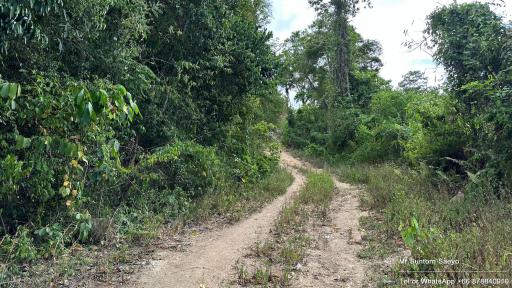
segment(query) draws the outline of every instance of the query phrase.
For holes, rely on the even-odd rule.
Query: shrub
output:
[[[283,139],[284,143],[287,145],[297,149],[303,149],[311,144],[315,144],[320,146],[327,147],[328,139],[327,127],[325,121],[325,111],[316,107],[307,105],[300,108],[296,111],[290,111],[288,117],[288,124],[285,131]]]
[[[57,218],[82,224],[80,217],[89,198],[94,198],[97,191],[109,176],[119,171],[120,165],[119,161],[120,143],[115,139],[116,129],[123,129],[139,114],[137,106],[125,88],[104,82],[87,83],[75,82],[70,79],[58,80],[57,78],[36,76],[33,84],[22,87],[13,83],[0,83],[0,148],[0,213],[7,231],[0,232],[14,234],[18,226],[32,222],[37,227],[44,227]],[[86,227],[82,225],[80,237],[85,236]]]
[[[138,194],[140,188],[144,191],[148,189],[156,193],[160,193],[160,191],[174,191],[179,188],[190,199],[197,198],[209,193],[213,192],[222,185],[222,176],[221,163],[216,154],[215,148],[207,148],[196,143],[188,141],[178,141],[173,144],[160,148],[141,161],[134,172],[139,183],[130,189],[130,194]]]
[[[451,95],[440,95],[437,93],[429,92],[427,93],[420,93],[409,102],[405,110],[407,114],[407,138],[401,143],[404,147],[404,156],[413,163],[423,162],[439,167],[447,166],[454,163],[449,163],[443,158],[448,157],[456,159],[464,159],[464,153],[463,149],[466,137],[466,132],[461,119],[456,116],[456,103]]]
[[[225,143],[221,147],[220,152],[223,157],[227,170],[227,176],[236,181],[245,183],[258,181],[272,172],[279,162],[280,154],[280,146],[276,139],[277,131],[275,125],[265,122],[260,122],[245,128],[235,125],[229,127]]]
[[[442,168],[453,168],[454,164],[445,158],[464,159],[465,129],[460,118],[456,117],[456,104],[452,96],[430,91],[420,91],[416,90],[398,91],[385,90],[373,95],[370,105],[370,111],[365,115],[360,116],[355,140],[356,146],[350,158],[360,162],[379,162],[404,158],[414,165],[426,164]]]

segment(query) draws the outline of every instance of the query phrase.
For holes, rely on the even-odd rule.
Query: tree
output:
[[[319,1],[315,6],[319,12],[314,22],[308,29],[294,33],[286,42],[282,54],[284,66],[281,76],[285,88],[297,90],[297,99],[309,107],[301,108],[295,113],[289,115],[289,132],[287,140],[289,144],[304,148],[311,145],[311,151],[319,151],[323,149],[330,152],[335,151],[339,152],[347,148],[354,139],[359,115],[368,108],[372,95],[382,88],[388,86],[388,82],[382,79],[378,74],[382,62],[379,57],[382,51],[380,44],[376,41],[365,39],[355,31],[354,27],[348,25],[346,29],[349,55],[347,67],[339,70],[339,30],[335,25],[335,15],[333,6],[328,3]],[[339,92],[339,72],[347,73],[350,90],[350,97],[342,96]]]
[[[329,100],[329,106],[334,109],[342,105],[344,98],[350,98],[350,83],[349,76],[350,70],[351,56],[349,36],[349,17],[354,16],[358,10],[358,4],[361,2],[370,4],[370,0],[330,0],[329,2],[325,2],[322,0],[309,0],[309,3],[321,14],[332,13],[332,30],[335,36],[334,41],[336,49],[335,59],[333,68],[336,81],[335,85],[337,93],[332,95],[332,99]]]
[[[448,82],[454,89],[472,81],[483,80],[496,75],[500,71],[505,69],[501,60],[502,55],[503,41],[506,37],[506,28],[501,18],[492,11],[489,4],[479,3],[466,3],[464,4],[454,4],[439,8],[429,15],[427,19],[427,27],[425,31],[427,45],[434,49],[434,60],[443,66],[448,74]]]
[[[91,217],[102,217],[119,208],[138,211],[161,213],[163,203],[173,202],[173,211],[182,210],[175,199],[217,190],[216,183],[238,181],[253,182],[264,177],[276,167],[278,160],[278,146],[273,135],[285,109],[283,97],[278,92],[275,77],[279,64],[270,44],[271,33],[264,27],[269,18],[268,0],[205,1],[194,0],[4,0],[0,5],[0,216],[4,225],[0,225],[0,262],[19,264],[10,257],[17,257],[15,253],[4,253],[7,242],[3,236],[14,239],[18,229],[26,231],[28,241],[47,248],[48,240],[63,246],[77,240],[86,241],[91,230]],[[222,173],[216,174],[208,170],[222,162]],[[155,181],[147,181],[145,171],[159,171],[151,177]],[[47,239],[50,228],[56,231],[57,239]],[[0,283],[4,280],[3,269],[0,273]],[[40,250],[43,254],[50,253],[48,248]],[[158,162],[172,165],[160,166]]]
[[[244,129],[253,124],[255,110],[254,103],[258,101],[265,102],[267,97],[274,97],[276,88],[273,79],[276,73],[277,61],[270,45],[271,33],[264,29],[261,21],[265,21],[266,1],[213,1],[165,0],[159,13],[153,20],[151,32],[148,37],[144,54],[145,62],[160,79],[162,84],[168,87],[154,96],[144,98],[149,103],[147,112],[162,114],[157,123],[148,121],[148,128],[153,136],[144,145],[150,147],[164,143],[174,138],[190,137],[202,144],[210,146],[225,143],[229,127]],[[169,123],[164,119],[173,119]]]
[[[356,56],[357,60],[358,68],[362,70],[379,72],[383,65],[383,63],[380,57],[382,54],[382,47],[380,43],[375,40],[370,40],[362,39],[358,41],[357,46]]]
[[[512,107],[511,96],[512,87],[510,63],[511,39],[511,29],[500,16],[493,12],[490,4],[477,3],[455,4],[438,8],[427,19],[426,39],[434,52],[434,58],[438,63],[443,65],[448,74],[448,82],[450,90],[456,97],[456,103],[457,113],[465,126],[467,144],[464,150],[465,156],[464,168],[481,178],[486,177],[492,185],[494,193],[501,193],[505,184],[505,190],[512,188],[512,184],[509,180],[512,174],[512,160],[509,155],[512,148],[510,119],[512,118]]]
[[[428,79],[425,74],[425,72],[417,71],[419,70],[413,70],[415,71],[410,71],[405,74],[402,79],[402,81],[400,81],[398,85],[401,89],[406,90],[426,90],[428,86]]]
[[[331,100],[331,106],[337,107],[341,104],[338,97],[350,97],[349,67],[350,47],[348,39],[348,16],[350,12],[348,0],[333,0],[334,11],[336,26],[337,41],[336,62],[336,67],[335,71],[338,96]]]

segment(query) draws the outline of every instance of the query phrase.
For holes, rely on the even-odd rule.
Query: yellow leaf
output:
[[[67,200],[66,202],[66,206],[69,207],[72,205],[72,201],[71,200]]]

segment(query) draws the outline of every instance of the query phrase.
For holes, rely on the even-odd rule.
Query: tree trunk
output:
[[[349,68],[349,52],[348,21],[349,5],[346,0],[331,0],[334,2],[336,27],[337,42],[335,68],[336,84],[337,92],[331,104],[335,108],[340,106],[344,102],[343,99],[350,97]]]
[[[350,47],[348,30],[349,26],[348,22],[349,12],[349,0],[331,0],[334,7],[335,19],[334,31],[336,36],[335,45],[336,43],[336,48],[334,66],[336,94],[335,92],[330,98],[327,114],[327,124],[330,136],[328,146],[333,150],[338,149],[339,145],[338,140],[335,136],[340,128],[338,119],[340,110],[349,101],[350,95],[349,72],[349,47]]]

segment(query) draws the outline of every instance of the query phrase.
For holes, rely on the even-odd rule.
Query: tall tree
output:
[[[328,95],[327,102],[327,115],[326,120],[330,136],[329,145],[334,149],[344,145],[345,141],[340,141],[341,138],[348,138],[343,136],[338,135],[339,130],[345,130],[346,126],[341,123],[348,123],[341,119],[339,111],[342,108],[346,110],[342,113],[350,112],[346,109],[357,105],[351,96],[350,78],[351,62],[351,42],[349,38],[350,32],[349,17],[354,16],[358,10],[358,4],[361,2],[369,3],[369,0],[329,0],[327,3],[322,0],[309,0],[309,3],[317,10],[320,15],[324,14],[331,15],[326,17],[331,20],[331,34],[334,35],[332,43],[335,45],[335,52],[334,61],[331,62],[333,66],[331,69],[334,77],[334,86],[336,92]],[[347,117],[352,119],[352,116]]]
[[[331,105],[337,108],[340,104],[339,97],[350,97],[349,68],[349,61],[350,47],[348,39],[348,24],[349,4],[347,0],[333,0],[335,19],[336,25],[335,23],[337,38],[336,65],[335,69],[337,93],[338,97],[334,97],[331,101]]]
[[[331,13],[333,24],[332,29],[335,35],[336,54],[333,68],[335,77],[336,94],[332,95],[331,99],[329,99],[329,106],[332,108],[340,107],[344,101],[343,99],[349,99],[351,94],[350,83],[350,65],[351,61],[350,57],[351,53],[350,49],[349,30],[350,26],[348,22],[350,17],[354,16],[358,11],[358,5],[360,2],[370,4],[370,0],[329,0],[327,3],[322,0],[309,0],[309,3],[320,13]]]
[[[438,63],[443,65],[448,74],[448,81],[452,88],[460,87],[471,81],[486,80],[505,68],[501,60],[504,41],[506,37],[506,28],[500,16],[493,12],[489,4],[479,3],[466,3],[440,7],[427,17],[427,28],[425,32],[425,44],[434,49],[434,60]]]

